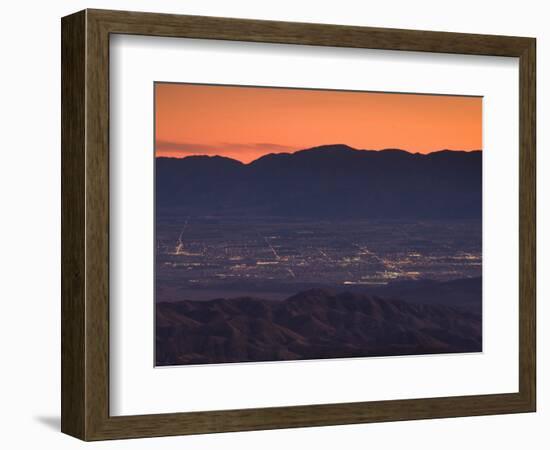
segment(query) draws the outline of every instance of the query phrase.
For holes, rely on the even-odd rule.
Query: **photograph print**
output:
[[[155,366],[164,366],[482,352],[482,97],[425,94],[155,82]]]

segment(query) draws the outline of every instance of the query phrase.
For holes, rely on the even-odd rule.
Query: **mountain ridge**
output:
[[[176,157],[160,156],[155,158],[158,160],[184,160],[192,158],[213,159],[221,159],[233,161],[241,165],[246,166],[252,165],[256,162],[264,158],[280,155],[294,155],[306,152],[324,151],[334,148],[346,148],[353,152],[383,153],[394,152],[400,152],[416,156],[427,156],[440,153],[452,152],[461,153],[482,153],[482,150],[478,149],[469,150],[455,149],[442,149],[433,151],[428,153],[412,152],[404,149],[398,148],[368,149],[358,149],[345,144],[326,144],[298,150],[294,152],[274,152],[263,155],[247,163],[244,163],[236,159],[224,156],[203,154],[192,155],[181,157]]]
[[[156,365],[194,364],[307,359],[446,353],[481,352],[481,315],[441,305],[424,305],[347,292],[332,292],[322,289],[312,289],[294,295],[283,301],[270,301],[249,297],[203,301],[182,301],[156,304]]]
[[[390,149],[380,151],[359,150],[340,144],[311,148],[293,153],[277,153],[266,155],[248,164],[224,157],[191,156],[184,158],[157,158],[156,163],[156,200],[159,208],[178,209],[188,215],[221,214],[247,214],[295,217],[300,214],[308,217],[355,218],[481,218],[482,151],[465,152],[444,150],[427,154],[415,154],[400,150]]]

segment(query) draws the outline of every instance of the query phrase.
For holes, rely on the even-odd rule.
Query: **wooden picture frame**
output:
[[[513,37],[298,23],[99,10],[87,10],[62,18],[62,364],[62,432],[86,440],[98,440],[299,427],[525,412],[536,411],[535,254],[536,233],[535,188],[535,57],[536,42],[534,38]],[[235,410],[128,416],[109,416],[109,35],[118,33],[140,35],[325,46],[515,57],[519,58],[520,177],[519,232],[520,251],[519,272],[519,391],[515,393],[298,406]]]

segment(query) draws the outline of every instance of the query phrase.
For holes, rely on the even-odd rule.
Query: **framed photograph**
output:
[[[62,431],[83,441],[527,412],[536,409],[535,256],[535,38],[530,38],[97,10],[87,10],[62,18]]]

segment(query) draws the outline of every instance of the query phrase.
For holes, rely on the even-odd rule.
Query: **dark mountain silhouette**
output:
[[[481,217],[482,151],[465,152],[444,150],[424,155],[393,149],[377,151],[357,150],[342,144],[311,148],[291,154],[283,153],[266,155],[248,164],[221,157],[195,156],[183,158],[156,158],[156,191],[157,207],[181,210],[189,214],[244,214],[332,218],[415,219],[422,218],[457,219]]]
[[[418,304],[396,300],[388,300],[363,294],[339,293],[318,289],[314,289],[300,293],[282,301],[273,301],[250,298],[219,299],[208,301],[188,301],[157,303],[156,308],[156,365],[196,364],[332,358],[370,356],[473,352],[481,351],[481,315],[446,306]]]

